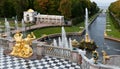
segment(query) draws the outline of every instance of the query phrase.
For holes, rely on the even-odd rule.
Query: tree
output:
[[[35,5],[36,3],[35,9],[39,11],[39,12],[44,14],[47,13],[48,13],[48,1],[50,0],[36,0]]]
[[[16,11],[16,14],[18,18],[18,20],[21,20],[23,17],[23,12],[27,10],[28,8],[29,10],[28,5],[28,1],[26,0],[14,0],[13,3],[14,1],[13,5],[14,3],[14,7]]]
[[[2,5],[2,9],[1,7],[2,11],[3,12],[1,12],[3,17],[11,17],[15,15],[16,14],[15,11],[14,6],[10,0],[5,0]]]
[[[61,13],[58,11],[58,10],[60,2],[60,0],[49,0],[48,7],[48,14],[57,15]]]
[[[28,0],[28,8],[30,8],[34,9],[34,0]]]
[[[114,15],[120,19],[120,0],[117,1],[110,4],[112,5],[109,6],[109,10],[113,13],[114,13]]]
[[[60,11],[62,15],[65,15],[63,16],[67,19],[70,19],[71,15],[71,5],[72,5],[70,0],[61,0],[60,5],[58,10]]]

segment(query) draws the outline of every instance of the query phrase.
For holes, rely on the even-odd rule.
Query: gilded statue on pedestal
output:
[[[33,51],[31,47],[30,47],[32,44],[32,40],[34,40],[36,38],[34,34],[32,33],[30,34],[28,34],[26,38],[23,39],[22,44],[24,47],[23,47],[19,56],[26,58],[32,55],[33,53]]]
[[[19,32],[17,32],[14,36],[14,38],[16,42],[14,47],[13,48],[12,53],[11,51],[10,55],[21,57],[23,58],[27,58],[31,56],[32,56],[33,52],[32,48],[30,47],[32,44],[32,40],[34,40],[36,38],[34,34],[33,35],[33,31],[32,33],[27,35],[27,37],[23,39],[22,37],[23,35]]]
[[[110,56],[108,56],[106,52],[104,50],[102,51],[103,57],[103,64],[106,64],[107,60],[111,59],[110,58]]]
[[[11,53],[9,54],[11,55],[18,56],[20,54],[18,54],[22,48],[21,44],[22,40],[23,33],[22,35],[18,30],[14,36],[15,41],[16,42],[14,47],[13,45],[13,49]]]
[[[99,56],[97,51],[95,51],[97,50],[93,51],[92,55],[94,60],[94,64],[97,64],[97,61]]]

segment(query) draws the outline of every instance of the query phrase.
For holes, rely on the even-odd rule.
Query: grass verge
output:
[[[116,38],[120,38],[120,27],[118,23],[116,22],[118,21],[115,21],[114,17],[112,17],[108,12],[107,15],[107,19],[106,17],[107,21],[106,19],[107,23],[106,26],[106,30],[108,29],[112,31],[106,31],[106,32],[108,36]]]

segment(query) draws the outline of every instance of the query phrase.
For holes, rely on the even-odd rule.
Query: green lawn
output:
[[[120,38],[120,26],[118,24],[114,19],[108,12],[107,15],[107,22],[106,28],[107,29],[111,29],[111,31],[107,31],[107,35],[111,37],[118,38]],[[107,26],[107,25],[111,25],[109,26]],[[108,22],[109,22],[109,23],[108,24]]]
[[[33,31],[37,38],[38,38],[43,35],[46,34],[46,35],[58,33],[61,33],[61,27],[48,27],[50,28],[46,28],[38,29]],[[72,26],[70,27],[65,27],[65,31],[68,32],[78,32],[82,30],[82,29],[79,28],[79,26]]]
[[[61,27],[48,27],[50,28],[46,28],[38,29],[33,31],[37,38],[38,38],[45,34],[47,35],[57,33],[61,33]],[[84,21],[78,24],[78,25],[67,27],[65,27],[65,31],[68,32],[79,32],[83,30],[84,28],[84,24],[85,26],[84,22]],[[89,19],[90,22],[95,18],[97,14],[95,15],[90,18]],[[81,27],[81,28],[80,29],[80,27]]]

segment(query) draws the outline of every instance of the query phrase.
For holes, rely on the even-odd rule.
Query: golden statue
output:
[[[32,44],[32,40],[34,40],[36,38],[34,34],[33,35],[33,31],[32,33],[27,35],[27,37],[23,39],[22,44],[24,47],[22,49],[20,54],[18,55],[24,58],[30,57],[33,53],[33,51],[31,47],[30,47]]]
[[[106,64],[106,61],[110,59],[110,55],[109,57],[106,52],[104,50],[102,51],[103,57],[103,64]]]
[[[33,31],[30,35],[29,33],[26,38],[22,39],[22,35],[23,36],[21,33],[17,32],[14,36],[16,43],[14,47],[13,48],[12,52],[10,54],[14,56],[18,56],[21,57],[26,58],[30,57],[33,53],[33,51],[31,47],[30,47],[32,44],[32,40],[34,40],[36,38],[34,34],[33,35]]]
[[[92,55],[94,60],[94,64],[97,64],[97,62],[99,55],[97,51],[95,51],[97,50],[93,51]]]
[[[91,42],[90,38],[88,34],[89,33],[86,33],[85,38],[85,42]]]
[[[18,56],[18,54],[22,48],[21,44],[22,40],[22,38],[23,34],[21,34],[18,30],[14,36],[15,42],[16,42],[14,47],[13,48],[12,53],[11,51],[10,55]]]
[[[79,43],[75,38],[73,41],[72,39],[72,46],[74,47],[78,47]]]

